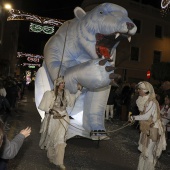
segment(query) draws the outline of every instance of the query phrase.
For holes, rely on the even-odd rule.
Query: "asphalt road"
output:
[[[136,170],[140,153],[137,149],[138,144],[139,132],[136,128],[131,126],[120,130],[113,133],[109,133],[110,140],[98,142],[83,138],[73,138],[68,140],[66,149],[65,158],[65,165],[68,170]],[[24,98],[18,105],[17,112],[13,111],[13,117],[9,118],[8,123],[10,128],[7,132],[8,138],[11,139],[15,136],[14,135],[20,132],[20,130],[28,126],[32,126],[32,131],[31,135],[25,140],[23,145],[18,154],[15,158],[9,161],[9,170],[55,170],[58,168],[49,161],[46,155],[46,151],[40,149],[38,145],[40,137],[39,131],[41,124],[40,117],[36,109],[34,101],[34,91],[26,91]],[[170,164],[169,158],[167,155],[166,151],[164,151],[159,160],[156,170],[169,170]],[[106,122],[106,128],[110,131],[118,129],[122,127],[125,122],[118,120],[114,120],[114,123]]]

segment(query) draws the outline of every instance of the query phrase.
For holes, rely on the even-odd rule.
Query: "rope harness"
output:
[[[103,134],[114,133],[123,129],[129,126],[131,126],[135,123],[134,122],[130,122],[128,121],[119,128],[114,130],[102,132],[100,132],[100,134]],[[85,130],[83,130],[73,125],[66,120],[65,121],[64,117],[60,118],[62,119],[69,125],[81,131],[86,132],[90,134],[91,137],[92,135],[93,134],[97,134],[95,135],[99,134],[99,132],[92,132]],[[104,140],[108,138],[108,136],[104,138],[101,138],[101,136],[97,136],[98,138],[98,140]]]

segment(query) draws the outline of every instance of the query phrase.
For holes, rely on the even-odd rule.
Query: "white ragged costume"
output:
[[[45,118],[44,119],[40,130],[41,136],[40,140],[39,145],[41,149],[46,149],[47,151],[47,155],[50,161],[56,165],[63,165],[64,156],[66,144],[66,134],[68,129],[69,123],[69,117],[65,107],[70,106],[71,108],[74,104],[76,97],[76,95],[71,95],[68,90],[59,91],[55,89],[60,83],[64,81],[62,78],[58,78],[54,83],[54,90],[45,92],[38,108],[46,112]],[[57,94],[56,96],[56,91],[58,91]],[[80,94],[80,91],[77,92]]]
[[[157,160],[160,156],[163,150],[167,149],[166,148],[165,130],[164,130],[160,116],[160,112],[159,105],[155,97],[154,89],[150,83],[144,81],[139,83],[138,84],[138,89],[143,90],[143,92],[147,95],[143,96],[139,96],[136,102],[138,107],[140,111],[140,115],[132,117],[136,120],[139,120],[140,124],[140,128],[141,132],[139,141],[139,145],[138,149],[142,152],[139,159],[138,170],[154,170],[157,162]]]

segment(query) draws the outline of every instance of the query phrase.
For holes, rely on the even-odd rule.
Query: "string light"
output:
[[[39,23],[43,25],[50,25],[60,27],[65,21],[66,20],[54,19],[43,17],[42,17],[28,13],[18,10],[12,9],[10,10],[9,11],[9,17],[8,15],[7,21],[14,20],[25,20],[34,22]]]
[[[17,52],[17,58],[26,57],[30,57],[35,58],[44,59],[44,56],[35,54],[24,53],[22,52]]]

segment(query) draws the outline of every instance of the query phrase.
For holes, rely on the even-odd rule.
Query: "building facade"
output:
[[[4,1],[2,0],[0,0],[0,76],[14,76],[16,71],[16,66],[17,60],[16,56],[17,56],[18,39],[19,27],[19,22],[13,21],[7,21],[8,13],[8,11],[3,8]]]
[[[169,19],[170,15],[168,14],[163,18],[161,14],[160,9],[147,5],[145,5],[139,2],[130,0],[89,0],[84,0],[81,7],[86,11],[88,11],[92,9],[96,6],[102,3],[107,2],[113,3],[121,6],[125,8],[128,12],[129,17],[133,20],[136,25],[138,29],[136,34],[132,38],[131,42],[125,41],[120,43],[117,49],[116,62],[117,72],[121,74],[124,80],[130,82],[137,82],[141,80],[147,80],[146,74],[149,69],[151,69],[151,65],[154,63],[163,62],[170,62],[170,21]]]

